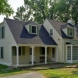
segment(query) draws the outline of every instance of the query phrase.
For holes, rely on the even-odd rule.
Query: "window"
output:
[[[19,47],[19,56],[23,55],[22,54],[21,51],[22,53],[21,47]]]
[[[5,35],[4,31],[5,33],[4,27],[5,26],[1,27],[0,28],[0,38],[4,38],[4,33]]]
[[[45,47],[40,47],[40,53],[41,55],[45,55]]]
[[[36,26],[32,26],[32,33],[36,33]]]
[[[25,55],[25,47],[19,47],[19,56]],[[13,46],[12,49],[12,55],[15,56],[16,56],[17,52],[16,51],[16,46]]]
[[[45,47],[40,47],[40,53],[41,55],[45,55]],[[47,55],[49,55],[49,47],[47,47]]]
[[[52,48],[52,58],[55,58],[55,48]]]
[[[25,55],[25,47],[23,46],[21,47],[19,47],[19,56]]]
[[[29,25],[29,33],[32,34],[39,34],[39,27],[34,25]]]
[[[22,55],[25,55],[25,47],[22,47]]]
[[[72,58],[74,60],[78,60],[78,46],[73,46]]]
[[[0,47],[0,58],[4,58],[4,51],[3,47]]]
[[[53,29],[50,29],[50,35],[53,35]]]
[[[74,37],[74,30],[75,29],[69,28],[67,30],[68,34],[67,32],[68,36],[73,37]]]
[[[67,49],[67,60],[71,60],[71,46],[68,46]]]
[[[31,47],[29,53],[30,51],[30,55],[32,55],[32,49]]]
[[[16,56],[16,47],[14,45],[12,48],[12,55],[15,56]]]

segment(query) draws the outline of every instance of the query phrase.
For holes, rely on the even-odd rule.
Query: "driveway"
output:
[[[4,77],[2,78],[43,78],[43,77],[40,73],[36,72],[29,72],[31,73],[22,74],[10,76]]]

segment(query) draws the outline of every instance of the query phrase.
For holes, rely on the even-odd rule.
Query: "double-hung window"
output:
[[[5,33],[4,26],[3,26],[1,27],[0,28],[0,38],[3,39],[5,35]]]
[[[32,26],[32,33],[36,33],[36,26]]]
[[[74,37],[74,29],[70,28],[67,28],[67,32],[68,36],[73,37]]]
[[[53,35],[53,29],[50,29],[50,35]]]
[[[2,47],[0,47],[0,57],[1,59],[4,58],[4,48]]]

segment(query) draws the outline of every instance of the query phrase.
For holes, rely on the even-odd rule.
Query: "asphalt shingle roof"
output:
[[[70,27],[70,28],[74,27],[74,26],[68,23],[66,23],[54,20],[48,19],[47,19],[50,23],[55,29],[62,38],[73,39],[73,37],[68,37],[62,30],[63,28]]]
[[[32,21],[26,22],[14,20],[5,18],[6,21],[10,29],[15,40],[17,44],[39,44],[52,45],[57,45],[55,41],[50,37],[48,33],[44,27],[39,25],[40,24],[37,24]],[[39,35],[29,34],[26,28],[25,27],[26,24],[33,24],[34,26],[34,24],[38,26],[39,26],[40,30],[39,31]]]

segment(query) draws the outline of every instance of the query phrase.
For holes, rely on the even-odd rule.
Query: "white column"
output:
[[[19,66],[19,47],[17,45],[16,49],[17,55],[16,59],[17,57],[17,66]]]
[[[72,48],[72,44],[71,47],[71,64],[72,62],[72,50],[73,52]]]
[[[34,46],[30,47],[32,48],[32,65],[34,65]]]
[[[45,64],[47,64],[47,47],[45,47]]]

